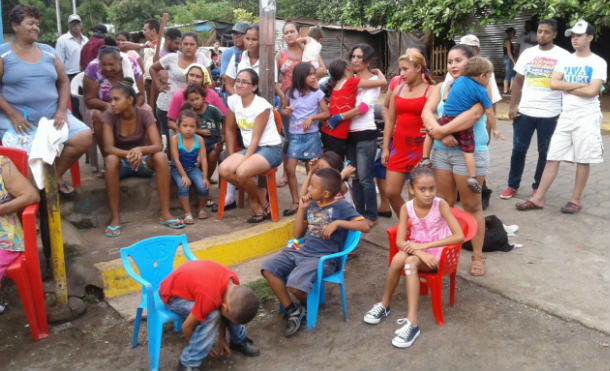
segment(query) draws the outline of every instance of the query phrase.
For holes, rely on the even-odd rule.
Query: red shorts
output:
[[[395,131],[393,137],[392,146],[390,150],[390,154],[386,170],[404,173],[410,173],[417,165],[421,159],[423,151],[423,144],[426,136],[418,136],[414,137],[410,135],[404,136],[399,132]]]

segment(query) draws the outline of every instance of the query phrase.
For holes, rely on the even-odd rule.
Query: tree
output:
[[[450,37],[489,23],[495,23],[511,19],[523,11],[533,11],[541,18],[551,17],[572,23],[583,17],[598,29],[610,26],[610,2],[606,0],[515,0],[511,1],[499,0],[411,0],[407,1],[397,0],[331,0],[320,6],[318,16],[325,21],[350,25],[363,25],[380,26],[403,31],[429,30],[437,36],[446,36]]]
[[[100,24],[108,22],[109,12],[108,6],[104,2],[96,0],[82,0],[77,8],[77,12],[80,16],[82,20],[83,29],[82,33],[87,34],[93,25]]]
[[[163,11],[166,7],[163,0],[114,0],[109,8],[108,20],[118,29],[134,30],[138,30],[142,28],[145,21],[151,18],[160,19],[162,15]]]

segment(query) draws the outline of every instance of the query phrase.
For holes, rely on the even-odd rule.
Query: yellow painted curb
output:
[[[250,228],[219,236],[214,236],[197,241],[189,242],[189,247],[197,258],[215,261],[227,266],[235,265],[250,259],[262,256],[281,249],[292,236],[294,216],[276,222]],[[121,259],[116,259],[111,261],[98,263],[94,265],[101,277],[105,298],[111,298],[140,290],[141,286],[129,277],[123,267]],[[185,258],[180,249],[174,261],[174,269],[185,262]]]

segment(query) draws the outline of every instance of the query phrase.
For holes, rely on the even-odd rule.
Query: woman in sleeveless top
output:
[[[503,82],[503,94],[509,94],[509,82],[510,84],[510,89],[512,89],[512,82],[514,78],[515,74],[514,69],[513,69],[516,62],[515,50],[515,46],[512,40],[516,37],[516,32],[514,28],[511,27],[505,30],[507,37],[503,41],[503,60],[505,68],[505,74]]]
[[[422,154],[425,131],[421,117],[422,110],[427,100],[430,84],[434,83],[427,71],[425,57],[418,51],[412,50],[400,57],[399,62],[400,74],[405,83],[397,87],[393,91],[384,131],[384,141],[381,162],[387,167],[386,182],[386,195],[394,212],[398,215],[404,202],[401,194],[406,177],[420,161]],[[392,140],[392,146],[389,150],[390,140]]]
[[[451,88],[450,83],[443,82],[437,85],[432,89],[422,112],[422,119],[430,135],[435,139],[431,156],[432,167],[436,180],[438,191],[438,196],[444,198],[452,207],[455,203],[459,192],[461,204],[464,210],[473,216],[477,222],[478,227],[476,235],[472,239],[473,250],[470,274],[474,276],[480,276],[485,274],[485,267],[483,261],[482,249],[485,230],[485,224],[481,201],[481,194],[471,192],[467,185],[468,173],[456,140],[451,133],[463,130],[472,127],[475,141],[476,175],[480,185],[484,182],[489,166],[489,153],[487,147],[488,136],[485,127],[486,118],[482,106],[478,104],[458,116],[450,123],[441,127],[437,120],[443,112],[444,102]],[[456,45],[448,52],[448,69],[451,76],[454,80],[463,74],[468,60],[473,56],[472,48],[462,45]]]

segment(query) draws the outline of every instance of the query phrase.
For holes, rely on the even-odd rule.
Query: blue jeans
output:
[[[377,148],[376,144],[376,140],[365,140],[354,143],[348,141],[347,148],[347,158],[356,169],[356,172],[352,182],[353,198],[357,211],[367,219],[374,221],[378,219],[377,198],[374,177],[373,167]]]
[[[156,113],[156,117],[159,125],[159,130],[161,135],[164,135],[168,136],[169,134],[167,111],[159,110],[161,109],[157,108],[155,109]],[[169,136],[168,139],[169,141]]]
[[[208,196],[208,189],[204,186],[203,181],[203,175],[200,168],[196,167],[192,167],[184,170],[191,181],[192,185],[196,188],[198,196],[202,198]],[[173,164],[170,168],[170,173],[172,178],[176,184],[178,189],[178,197],[185,198],[189,198],[189,187],[183,187],[181,184],[181,175]]]
[[[220,311],[216,310],[207,315],[206,321],[198,323],[193,332],[188,345],[184,348],[180,358],[182,364],[189,367],[199,367],[212,348],[217,338],[219,327],[218,323],[221,319]],[[184,320],[191,312],[195,302],[179,298],[173,298],[165,305],[169,310],[175,313]],[[227,326],[230,337],[230,342],[239,343],[246,337],[246,330],[244,326],[230,323]]]
[[[511,79],[515,77],[515,75],[514,66],[512,60],[507,56],[509,55],[505,55],[503,60],[505,68],[505,71],[504,82],[510,82]]]
[[[511,158],[511,163],[508,180],[508,186],[516,190],[519,188],[524,168],[526,156],[534,131],[537,132],[538,159],[532,188],[537,190],[546,162],[547,152],[551,138],[555,129],[558,117],[544,118],[539,118],[518,114],[513,123],[513,148]]]

